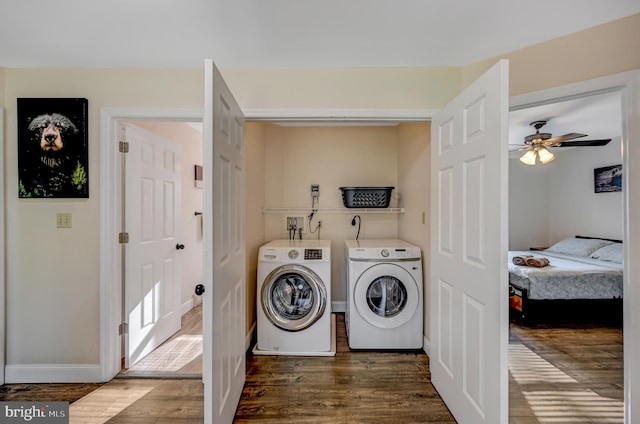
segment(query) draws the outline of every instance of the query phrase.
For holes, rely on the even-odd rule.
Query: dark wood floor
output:
[[[344,314],[337,314],[337,330],[336,357],[324,357],[249,356],[247,362],[247,379],[234,423],[373,423],[456,423],[431,383],[428,358],[422,351],[404,352],[389,352],[349,351],[344,328]]]
[[[343,314],[337,314],[337,353],[335,357],[247,356],[247,374],[246,383],[234,422],[283,423],[358,423],[362,422],[403,423],[455,423],[431,384],[427,356],[419,352],[351,352],[347,345]],[[511,323],[510,334],[510,424],[537,424],[553,422],[574,423],[622,423],[623,387],[622,330],[618,328],[530,328]],[[0,400],[33,401],[71,401],[71,423],[189,423],[202,422],[203,386],[199,379],[129,379],[113,379],[108,384],[13,384],[0,387]]]

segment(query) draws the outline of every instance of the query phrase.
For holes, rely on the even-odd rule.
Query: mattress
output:
[[[582,256],[575,256],[561,253],[545,251],[509,251],[509,284],[518,289],[527,289],[527,298],[539,300],[566,299],[606,299],[623,298],[623,268],[621,264],[613,262],[594,259]],[[512,258],[520,255],[532,255],[539,258],[547,258],[551,265],[541,268],[513,265]]]

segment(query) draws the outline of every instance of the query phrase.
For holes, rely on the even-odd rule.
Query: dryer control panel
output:
[[[419,248],[415,247],[408,247],[406,248],[353,248],[349,249],[348,255],[350,259],[373,260],[389,261],[398,260],[417,260],[421,259],[421,252]]]

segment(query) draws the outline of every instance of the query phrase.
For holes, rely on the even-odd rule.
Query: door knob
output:
[[[185,246],[183,245],[185,244],[176,244],[176,249],[179,250],[183,250]]]
[[[200,296],[205,292],[205,288],[203,284],[197,284],[195,288],[195,294],[199,296]]]

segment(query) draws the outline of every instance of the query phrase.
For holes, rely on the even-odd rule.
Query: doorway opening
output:
[[[202,378],[202,299],[194,293],[194,288],[203,281],[203,196],[202,181],[196,174],[196,166],[201,168],[203,160],[202,122],[181,122],[154,120],[134,121],[119,121],[123,129],[121,134],[128,144],[128,153],[123,153],[124,159],[118,166],[123,170],[121,188],[123,232],[138,232],[140,236],[132,234],[128,243],[123,248],[122,262],[123,288],[123,322],[127,323],[127,333],[122,336],[121,350],[123,360],[119,378]],[[140,169],[162,167],[158,180],[154,183],[153,176]],[[153,237],[160,239],[164,246],[157,247]]]
[[[589,94],[519,109],[510,113],[510,128],[524,127],[539,119],[554,121],[562,128],[573,127],[572,131],[560,131],[557,135],[572,132],[588,134],[584,139],[612,139],[608,145],[549,149],[557,156],[553,162],[529,167],[518,160],[525,151],[513,150],[509,160],[510,251],[520,251],[544,257],[544,249],[561,240],[577,235],[618,239],[624,239],[623,192],[600,194],[594,193],[594,170],[599,167],[623,163],[621,93],[615,89],[604,93]],[[537,321],[522,321],[519,316],[510,322],[509,367],[509,415],[511,420],[536,420],[530,422],[545,422],[553,420],[624,422],[624,374],[622,312],[622,301],[613,309],[598,308],[580,316],[569,313],[570,308],[585,301],[563,299],[559,301],[567,308],[556,313],[539,307]],[[606,296],[602,287],[600,292],[575,293],[575,299]],[[568,294],[548,292],[544,297],[554,303],[555,296],[563,297]],[[529,133],[510,134],[510,143],[515,143]],[[621,278],[618,289],[622,289]]]

